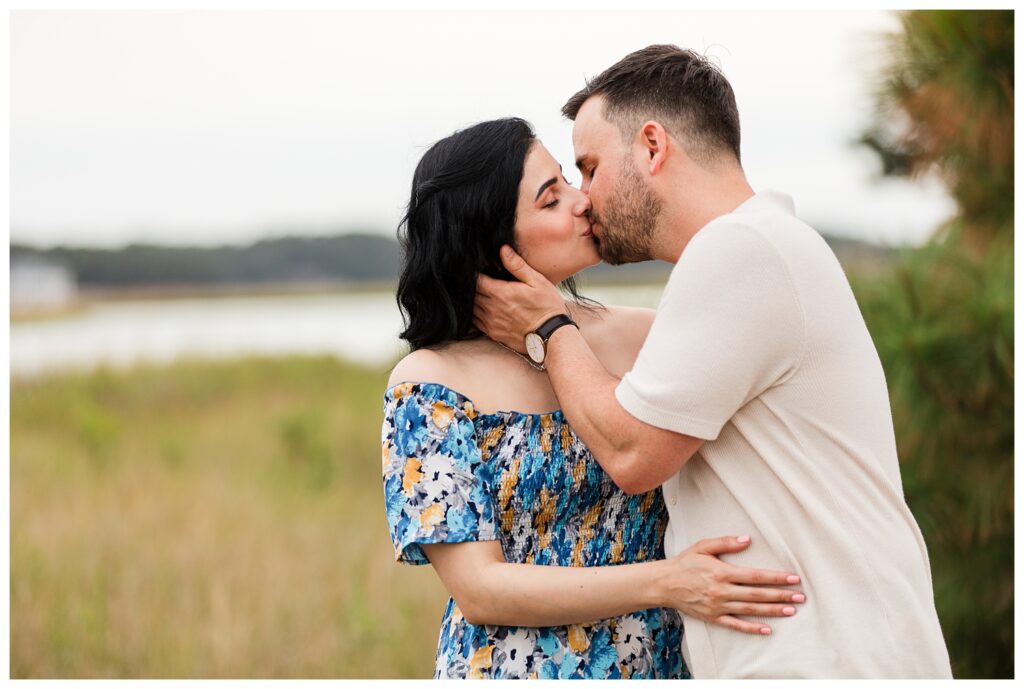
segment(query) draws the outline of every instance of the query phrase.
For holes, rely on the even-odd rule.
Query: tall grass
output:
[[[13,383],[11,393],[11,675],[16,678],[429,677],[445,594],[432,570],[399,566],[393,561],[382,504],[379,439],[384,372],[351,367],[326,357],[180,363],[169,367],[57,376]]]

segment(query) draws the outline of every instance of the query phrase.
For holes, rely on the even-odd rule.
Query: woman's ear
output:
[[[662,168],[668,156],[669,138],[666,131],[662,125],[656,121],[650,120],[642,125],[640,132],[641,143],[645,151],[649,169],[649,174],[656,175]]]

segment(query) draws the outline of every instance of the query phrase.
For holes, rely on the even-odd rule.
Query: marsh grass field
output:
[[[330,357],[290,357],[210,362],[194,361],[126,370],[53,375],[11,382],[11,450],[10,645],[12,678],[346,678],[429,677],[446,593],[432,570],[395,564],[383,510],[379,458],[384,368],[357,368]]]
[[[380,431],[387,364],[359,366],[329,356],[277,355],[260,358],[210,359],[73,373],[50,372],[12,379],[10,427],[10,665],[12,678],[429,678],[446,594],[432,569],[395,564],[387,530],[380,474]],[[851,282],[886,371],[905,495],[928,544],[937,606],[956,678],[1013,677],[1013,255],[1011,235],[994,249],[974,258],[949,239],[908,254],[891,270],[850,273]],[[607,303],[652,306],[661,290],[651,286],[612,293],[588,292]],[[231,302],[209,322],[234,334]],[[350,317],[356,321],[377,309],[372,303]],[[167,323],[151,314],[142,330]],[[58,351],[76,336],[64,334]]]

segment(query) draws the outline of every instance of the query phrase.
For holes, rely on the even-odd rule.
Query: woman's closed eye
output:
[[[560,200],[557,196],[553,200],[541,206],[541,208],[551,208],[557,206]],[[562,179],[566,187],[575,188],[564,175]]]

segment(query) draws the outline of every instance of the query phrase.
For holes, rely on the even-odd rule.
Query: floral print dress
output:
[[[382,456],[386,513],[397,561],[412,564],[429,564],[420,544],[499,540],[507,562],[582,567],[624,564],[662,558],[667,514],[658,490],[631,497],[617,488],[568,425],[560,410],[539,415],[518,412],[478,413],[465,395],[435,383],[402,383],[385,392]],[[655,608],[585,624],[536,628],[468,624],[453,599],[449,599],[442,618],[434,678],[689,678],[681,653],[682,621],[676,610]]]

